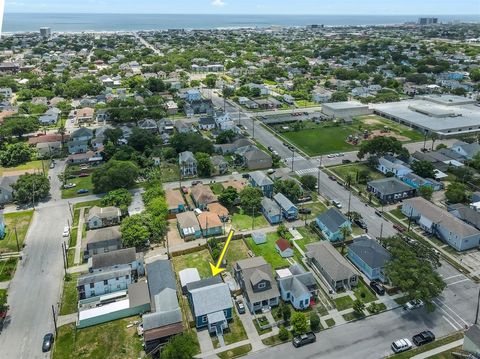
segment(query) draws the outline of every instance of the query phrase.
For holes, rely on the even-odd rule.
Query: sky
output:
[[[249,14],[318,15],[339,15],[418,15],[422,14],[433,15],[480,14],[480,0],[5,0],[5,13],[13,12],[40,13],[96,13],[175,14]]]

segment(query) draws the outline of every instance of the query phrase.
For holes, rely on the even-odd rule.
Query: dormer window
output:
[[[258,289],[265,289],[266,285],[266,283],[264,282],[258,284]]]

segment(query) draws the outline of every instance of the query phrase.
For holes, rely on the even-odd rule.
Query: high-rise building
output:
[[[40,35],[44,38],[49,38],[51,35],[51,28],[47,27],[44,27],[40,28]]]
[[[423,18],[419,18],[418,23],[420,25],[426,25],[437,24],[438,22],[438,18],[430,17],[425,17]]]

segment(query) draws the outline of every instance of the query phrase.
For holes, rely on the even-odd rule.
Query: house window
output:
[[[264,289],[266,286],[267,285],[263,282],[258,284],[258,289]]]
[[[202,317],[202,323],[207,323],[208,319],[207,321],[207,316],[205,315],[203,316]]]
[[[104,280],[104,285],[107,285],[108,284],[108,280]]]
[[[290,299],[290,293],[288,292],[286,296],[287,300]]]
[[[305,306],[308,306],[309,301],[307,298],[305,301]]]
[[[90,287],[91,289],[94,288],[94,283],[90,283]]]
[[[125,278],[128,279],[129,279],[129,275],[126,275]]]
[[[120,280],[119,279],[119,277],[116,277],[116,281]]]

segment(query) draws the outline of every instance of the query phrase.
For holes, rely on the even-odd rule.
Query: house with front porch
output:
[[[385,266],[391,257],[390,253],[376,241],[368,236],[362,236],[354,239],[353,243],[348,246],[348,252],[347,256],[351,262],[371,280],[379,280],[385,283],[387,279],[385,275]]]
[[[223,224],[219,217],[216,213],[206,211],[201,213],[197,217],[202,233],[204,237],[214,236],[218,236],[223,234]]]
[[[293,264],[290,268],[280,269],[276,270],[276,278],[281,294],[282,300],[286,302],[290,302],[295,309],[302,310],[309,307],[313,299],[317,296],[318,290],[318,285],[313,275],[310,271],[306,271],[300,264]]]
[[[331,208],[324,212],[318,215],[315,220],[318,227],[321,231],[324,236],[330,241],[334,242],[335,241],[343,240],[342,228],[344,227],[348,228],[351,233],[351,223],[345,215],[335,208]]]
[[[179,190],[175,189],[169,189],[165,191],[165,195],[169,213],[171,214],[175,214],[180,213],[185,211],[186,204],[182,194]]]
[[[392,178],[387,178],[371,181],[367,183],[367,191],[375,195],[383,204],[394,203],[398,202],[398,201],[413,197],[416,195],[416,189],[403,182],[397,178],[391,177]]]
[[[200,238],[202,236],[202,232],[194,212],[188,211],[189,212],[184,212],[176,214],[177,222],[177,227],[182,238],[186,240],[192,240]]]
[[[263,257],[255,257],[237,261],[234,265],[233,269],[235,278],[241,289],[245,299],[248,308],[253,313],[263,309],[268,309],[279,304],[280,293],[276,282],[272,274],[272,269],[271,265],[267,263]]]
[[[179,164],[182,178],[183,177],[192,177],[197,176],[197,161],[195,157],[192,152],[188,151],[186,151],[179,154]]]
[[[273,200],[267,197],[263,197],[262,201],[261,202],[261,209],[263,214],[270,224],[274,225],[282,222],[282,211],[278,204]]]
[[[101,228],[120,224],[121,216],[121,211],[119,208],[112,206],[107,207],[103,207],[93,206],[88,212],[87,225],[88,229],[97,229]]]
[[[264,172],[260,171],[257,171],[249,173],[249,180],[250,184],[254,187],[259,187],[262,191],[264,195],[265,196],[271,198],[273,194],[274,187],[274,183]]]

